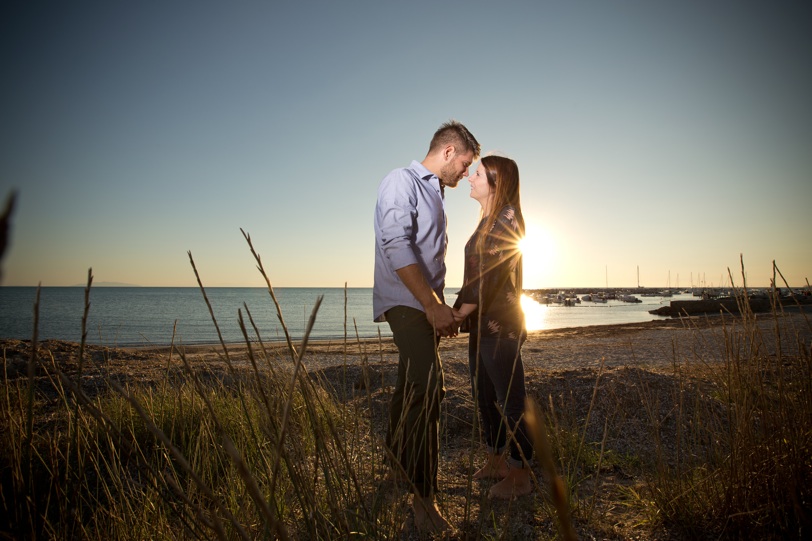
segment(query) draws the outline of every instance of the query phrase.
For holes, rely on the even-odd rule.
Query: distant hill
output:
[[[134,284],[125,283],[117,282],[93,282],[92,287],[141,287],[141,286]],[[85,284],[76,284],[71,287],[84,287],[88,284],[84,283]]]

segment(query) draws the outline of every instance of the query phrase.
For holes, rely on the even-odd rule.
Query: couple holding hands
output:
[[[414,493],[413,508],[417,529],[438,532],[450,528],[434,502],[438,469],[438,435],[440,404],[445,393],[442,364],[438,351],[438,337],[455,336],[458,330],[469,333],[469,369],[487,451],[485,462],[473,478],[497,480],[488,493],[491,498],[509,499],[532,492],[530,465],[533,449],[524,420],[525,398],[524,372],[520,350],[526,335],[520,300],[522,293],[522,259],[518,244],[524,234],[524,220],[521,212],[518,168],[514,160],[499,156],[484,156],[469,177],[469,168],[479,157],[480,145],[468,129],[457,121],[449,121],[436,130],[424,160],[390,172],[380,183],[375,213],[375,235],[376,241],[373,304],[375,321],[387,321],[399,352],[398,377],[391,403],[386,444],[393,470],[407,479]],[[480,222],[465,246],[464,281],[453,308],[444,303],[446,238],[445,187],[455,187],[467,175],[471,188],[470,196],[481,205]]]

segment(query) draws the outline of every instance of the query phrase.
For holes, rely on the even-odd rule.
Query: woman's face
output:
[[[489,184],[487,178],[485,169],[480,161],[474,174],[469,175],[468,179],[471,187],[470,197],[478,201],[485,210],[489,201],[493,197],[494,190]]]

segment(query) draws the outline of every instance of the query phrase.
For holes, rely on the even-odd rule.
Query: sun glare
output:
[[[523,256],[523,279],[525,288],[532,289],[548,286],[551,279],[556,257],[556,247],[554,239],[548,230],[536,224],[528,223],[526,227],[525,237],[520,241],[519,246]]]
[[[546,323],[548,306],[539,303],[526,295],[522,295],[521,300],[521,306],[525,316],[526,331],[532,331],[547,329]]]

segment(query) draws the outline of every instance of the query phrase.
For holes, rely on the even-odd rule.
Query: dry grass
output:
[[[408,487],[387,480],[383,444],[387,409],[398,366],[392,341],[265,344],[247,306],[240,316],[246,342],[212,347],[123,350],[58,342],[4,341],[0,456],[3,517],[0,532],[13,538],[103,539],[265,539],[410,539],[418,536],[409,526]],[[529,396],[534,400],[539,459],[533,469],[538,491],[511,503],[487,500],[488,483],[470,478],[481,453],[467,370],[467,351],[463,338],[442,343],[447,392],[442,408],[440,506],[461,539],[565,539],[569,520],[578,538],[593,539],[797,538],[809,535],[812,476],[812,366],[809,323],[803,313],[787,314],[778,306],[770,316],[757,318],[752,314],[532,334],[523,351]],[[273,289],[254,253],[274,303]],[[549,498],[554,485],[560,497],[557,503]]]

